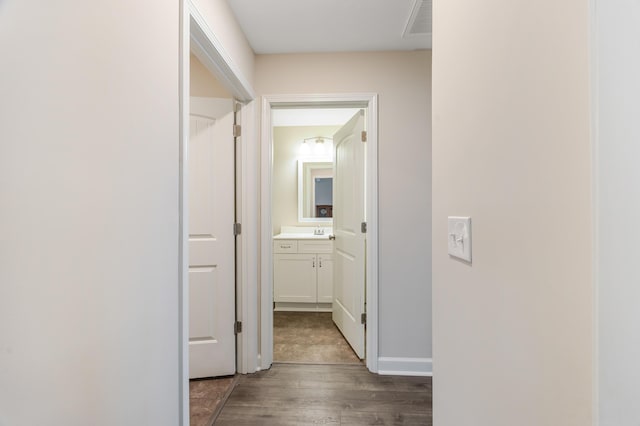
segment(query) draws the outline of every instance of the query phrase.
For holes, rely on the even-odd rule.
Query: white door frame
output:
[[[272,126],[271,107],[312,107],[330,106],[334,107],[367,108],[366,123],[367,132],[366,185],[365,206],[367,225],[366,250],[366,309],[367,315],[366,340],[366,363],[368,370],[378,373],[378,113],[377,94],[369,93],[346,94],[278,95],[263,96],[262,106],[261,155],[261,277],[260,302],[261,310],[260,369],[268,369],[273,361],[273,265],[272,242],[272,186],[271,182],[273,150]]]
[[[190,83],[190,53],[194,53],[203,64],[237,100],[245,104],[242,110],[243,140],[252,141],[256,139],[255,126],[257,122],[254,101],[255,95],[251,86],[227,53],[213,31],[191,0],[180,0],[179,92],[180,111],[179,124],[179,231],[178,287],[179,371],[180,425],[189,425],[189,356],[188,339],[189,333],[188,228],[188,209],[187,198]],[[254,143],[246,143],[247,149],[241,148],[240,157],[241,169],[239,180],[241,215],[243,230],[239,243],[240,250],[237,292],[237,318],[244,323],[244,331],[237,338],[237,368],[239,372],[256,371],[256,357],[249,356],[253,352],[257,353],[257,343],[250,341],[252,334],[257,335],[257,297],[252,301],[250,287],[257,288],[257,202],[250,197],[251,190],[257,181],[257,153]]]

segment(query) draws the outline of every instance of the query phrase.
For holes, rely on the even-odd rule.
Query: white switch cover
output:
[[[468,262],[471,262],[471,217],[466,217],[448,216],[448,251],[449,255],[459,258]]]

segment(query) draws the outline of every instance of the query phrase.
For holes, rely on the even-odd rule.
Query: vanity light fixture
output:
[[[300,155],[304,157],[324,157],[331,153],[326,151],[327,149],[331,150],[331,146],[332,138],[319,136],[317,137],[307,138],[303,139],[300,149]],[[325,141],[330,142],[325,145]]]
[[[305,139],[302,141],[302,145],[300,147],[300,155],[303,157],[307,157],[311,155],[311,148],[309,143],[307,143],[307,139]]]
[[[317,156],[324,156],[325,154],[325,147],[324,140],[323,138],[319,138],[315,140],[314,153]]]

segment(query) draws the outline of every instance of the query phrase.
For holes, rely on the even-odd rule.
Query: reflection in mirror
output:
[[[333,204],[333,163],[330,161],[313,161],[299,160],[298,165],[298,220],[301,222],[331,222],[333,214],[332,210]]]

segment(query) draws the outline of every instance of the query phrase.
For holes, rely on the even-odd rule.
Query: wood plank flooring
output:
[[[271,369],[254,374],[241,376],[222,409],[214,424],[239,426],[272,425],[282,426],[320,424],[333,425],[432,425],[432,386],[430,377],[415,377],[381,376],[369,373],[363,365],[329,365],[279,364],[275,363]]]
[[[274,312],[274,361],[279,362],[333,364],[341,364],[348,363],[362,365],[331,319],[331,313],[305,312]],[[233,378],[219,378],[215,379],[193,380],[190,383],[190,416],[191,426],[210,426],[232,386]]]

